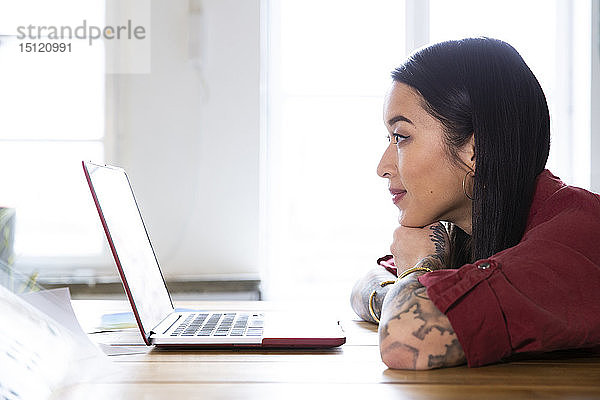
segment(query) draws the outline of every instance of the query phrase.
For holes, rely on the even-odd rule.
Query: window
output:
[[[267,160],[267,221],[266,231],[268,278],[266,291],[268,297],[294,298],[301,288],[290,281],[310,284],[313,291],[325,282],[339,282],[338,278],[348,276],[355,277],[357,272],[371,266],[379,255],[387,253],[394,224],[394,207],[386,194],[387,183],[375,176],[377,163],[386,145],[386,133],[381,122],[383,97],[391,82],[390,73],[404,58],[404,2],[395,0],[372,2],[340,0],[332,1],[272,1],[269,6],[269,63],[267,69],[269,86],[268,123],[266,142]],[[346,300],[350,288],[343,288],[347,292],[333,297]],[[337,285],[328,285],[323,290],[331,290]]]
[[[375,176],[375,169],[386,144],[386,132],[381,120],[383,96],[391,83],[390,73],[413,48],[405,48],[404,43],[419,45],[469,36],[490,36],[505,40],[517,48],[538,78],[548,98],[552,121],[552,148],[548,167],[567,182],[588,188],[590,183],[589,114],[591,5],[589,1],[542,0],[525,2],[516,0],[485,2],[472,0],[386,1],[366,3],[362,1],[303,1],[280,0],[268,3],[266,15],[267,32],[266,79],[268,90],[264,130],[265,209],[267,214],[265,229],[268,298],[292,298],[305,296],[308,286],[313,295],[347,302],[352,282],[374,264],[376,258],[387,253],[396,223],[397,210],[388,199],[386,181]]]
[[[15,250],[19,269],[23,271],[35,269],[43,276],[49,271],[45,267],[78,267],[95,265],[105,251],[105,245],[82,173],[80,163],[82,159],[103,160],[105,143],[105,77],[104,50],[101,40],[90,45],[84,40],[72,40],[71,52],[29,53],[21,51],[19,44],[53,42],[46,37],[35,40],[17,38],[16,27],[32,25],[79,26],[84,17],[88,24],[102,24],[104,16],[104,0],[83,2],[64,1],[66,7],[59,7],[55,2],[29,1],[0,5],[0,29],[2,36],[0,50],[0,85],[2,92],[0,99],[0,168],[3,172],[0,205],[16,207],[17,211]]]
[[[532,0],[528,1],[510,0],[487,2],[471,0],[460,0],[451,2],[440,0],[430,0],[430,43],[470,36],[485,36],[494,37],[507,41],[519,51],[540,82],[547,98],[551,116],[551,150],[547,167],[566,182],[590,189],[590,100],[591,72],[590,68],[591,30],[591,1],[551,0]]]

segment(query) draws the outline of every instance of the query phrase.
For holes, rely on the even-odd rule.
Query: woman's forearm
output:
[[[456,335],[447,317],[439,311],[427,295],[426,288],[416,279],[424,272],[415,272],[402,279],[391,287],[384,301],[379,332],[380,351],[382,359],[388,367],[399,369],[428,369],[460,365],[466,362],[464,353]],[[429,259],[425,259],[418,264],[433,266],[432,263],[440,261]]]
[[[376,294],[373,300],[373,307],[374,311],[377,316],[381,316],[381,308],[385,297],[391,285],[381,287],[379,283],[386,281],[396,279],[396,276],[382,267],[379,266],[372,269],[354,285],[351,295],[351,305],[356,314],[364,320],[371,322],[376,322],[372,317],[369,310],[369,300],[371,293],[375,290]]]

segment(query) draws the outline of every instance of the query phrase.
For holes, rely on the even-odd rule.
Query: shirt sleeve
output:
[[[439,270],[420,276],[419,281],[426,287],[429,297],[440,311],[446,314],[464,350],[469,366],[479,366],[493,363],[517,353],[546,352],[562,349],[588,348],[600,345],[600,255],[600,248],[597,244],[600,227],[598,215],[583,215],[577,212],[567,212],[553,218],[528,232],[520,243],[489,258],[466,265],[456,270]]]
[[[470,367],[488,364],[499,360],[511,354],[511,345],[502,309],[491,282],[496,279],[498,264],[492,260],[483,260],[479,263],[466,265],[457,270],[439,270],[420,276],[419,280],[427,289],[428,295],[439,310],[446,314],[462,346]]]
[[[389,272],[397,276],[397,269],[394,262],[393,255],[386,255],[377,259],[377,264],[383,267]]]

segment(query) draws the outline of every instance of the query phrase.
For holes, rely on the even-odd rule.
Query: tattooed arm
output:
[[[409,275],[390,287],[383,304],[379,332],[380,350],[383,362],[390,368],[407,369],[428,369],[458,365],[465,362],[464,352],[447,317],[439,311],[427,295],[426,288],[418,282],[417,278],[425,272],[418,271]],[[421,228],[398,227],[395,232],[391,250],[397,265],[402,265],[406,267],[421,266],[434,270],[443,269],[447,262],[449,254],[449,238],[444,227],[440,222]]]
[[[419,271],[411,274],[392,285],[384,300],[379,332],[380,351],[383,362],[390,368],[420,370],[460,365],[466,362],[465,355],[454,331],[447,317],[439,311],[427,295],[425,287],[418,282],[418,276],[424,273]],[[438,258],[431,257],[425,257],[416,265],[427,267],[431,269],[441,269],[441,264]]]
[[[369,312],[369,299],[373,290],[376,290],[376,295],[373,300],[373,307],[376,315],[381,316],[381,307],[386,294],[391,286],[380,287],[380,283],[386,281],[396,279],[396,276],[381,266],[377,266],[369,271],[364,277],[357,281],[352,290],[351,297],[351,305],[356,314],[364,320],[375,323]]]

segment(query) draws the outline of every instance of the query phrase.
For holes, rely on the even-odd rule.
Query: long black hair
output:
[[[475,145],[475,168],[472,209],[472,233],[470,237],[456,225],[450,223],[450,233],[452,253],[449,267],[457,268],[466,263],[485,258],[517,244],[522,239],[535,188],[536,178],[545,168],[550,146],[550,120],[545,96],[537,79],[516,50],[504,41],[487,38],[470,38],[461,40],[438,43],[422,49],[411,55],[407,61],[392,73],[392,78],[416,89],[423,99],[425,109],[444,125],[445,131],[444,140],[452,162],[461,163],[456,151],[468,142],[473,134]]]

